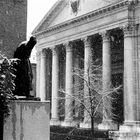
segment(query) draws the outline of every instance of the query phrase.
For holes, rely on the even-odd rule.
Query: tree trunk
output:
[[[91,120],[91,134],[92,140],[94,140],[95,137],[94,132],[94,117],[92,115]]]

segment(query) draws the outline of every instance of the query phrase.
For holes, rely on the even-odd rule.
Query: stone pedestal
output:
[[[3,140],[50,140],[50,127],[49,125],[50,121],[49,116],[50,118],[50,103],[48,102],[33,101],[19,100],[13,100],[15,101],[11,101],[10,105],[11,109],[9,118],[7,120],[4,126],[4,136]]]

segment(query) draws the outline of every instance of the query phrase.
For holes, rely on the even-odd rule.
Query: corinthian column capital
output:
[[[90,47],[92,44],[92,37],[91,36],[87,36],[83,38],[80,39],[84,42],[84,46],[86,47]]]
[[[67,52],[73,51],[72,50],[73,46],[73,42],[70,41],[70,42],[63,43],[64,47],[65,45],[66,51]]]
[[[40,60],[41,55],[41,51],[37,51],[36,55],[37,59],[37,61]]]
[[[104,31],[99,33],[102,37],[103,42],[107,42],[110,41],[110,35],[109,31]]]
[[[127,24],[122,27],[124,33],[124,37],[133,36],[134,35],[134,31],[136,28],[137,27],[133,24]]]
[[[53,55],[57,55],[58,51],[58,50],[57,46],[55,46],[51,48],[52,52]]]
[[[41,57],[46,57],[47,51],[46,49],[42,49],[41,53]]]

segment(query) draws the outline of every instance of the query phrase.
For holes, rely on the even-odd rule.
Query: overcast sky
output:
[[[38,24],[44,16],[57,0],[28,0],[28,11],[27,26],[27,40],[31,34],[31,33],[33,30]]]

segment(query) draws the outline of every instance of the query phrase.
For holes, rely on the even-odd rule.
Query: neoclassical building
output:
[[[107,88],[109,83],[113,83],[114,85],[121,84],[123,85],[123,91],[116,105],[121,112],[121,122],[122,126],[140,125],[140,61],[139,63],[140,55],[139,51],[140,45],[140,0],[116,0],[112,1],[104,0],[58,0],[55,4],[45,16],[35,29],[34,28],[33,35],[37,36],[38,43],[36,47],[37,51],[37,76],[36,87],[37,97],[41,97],[41,101],[51,99],[51,121],[57,125],[61,123],[67,125],[71,125],[75,115],[75,119],[78,115],[72,111],[70,113],[66,105],[73,101],[69,101],[65,95],[66,98],[64,102],[59,101],[57,97],[61,96],[59,90],[64,87],[69,96],[74,94],[73,90],[71,90],[74,83],[72,70],[76,66],[80,68],[87,69],[86,62],[88,62],[90,53],[92,53],[94,59],[99,59],[102,64],[102,72],[103,90]],[[83,114],[83,121],[80,123],[84,124],[87,116]],[[111,121],[111,117],[105,120],[107,121]],[[84,63],[80,60],[84,58]],[[61,114],[65,111],[64,115]],[[60,111],[62,106],[62,112]]]

